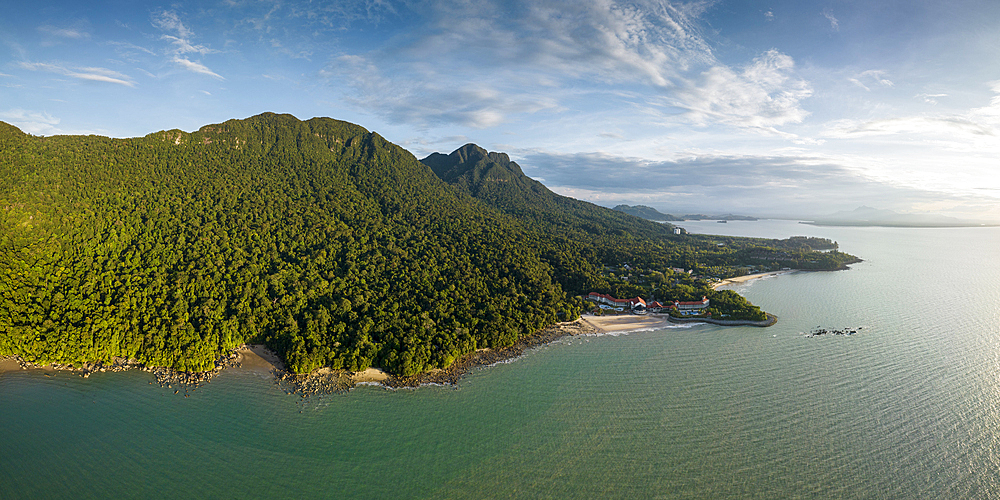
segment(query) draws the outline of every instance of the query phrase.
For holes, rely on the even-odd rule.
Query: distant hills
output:
[[[672,226],[647,222],[591,203],[556,194],[539,182],[525,175],[517,163],[511,161],[506,153],[489,152],[474,144],[467,144],[449,154],[434,153],[420,161],[426,165],[440,178],[461,192],[483,201],[494,208],[553,234],[571,233],[576,237],[587,239],[609,235],[657,238],[673,238]]]
[[[614,210],[626,213],[649,220],[658,221],[710,220],[756,221],[758,219],[754,217],[729,214],[719,215],[693,214],[689,214],[677,216],[662,213],[655,209],[644,205],[631,206],[622,204],[612,208]]]
[[[861,206],[852,211],[842,211],[802,223],[823,226],[874,226],[897,227],[967,227],[990,226],[997,224],[978,221],[966,220],[934,214],[903,214],[885,209],[878,209],[866,206]]]

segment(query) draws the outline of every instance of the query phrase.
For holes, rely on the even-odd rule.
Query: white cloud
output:
[[[90,34],[82,30],[69,28],[59,28],[49,25],[44,25],[37,28],[39,31],[45,34],[57,37],[79,40],[88,39],[90,38]]]
[[[885,136],[901,136],[907,140],[917,137],[952,141],[951,147],[962,147],[970,151],[981,150],[985,147],[992,151],[1000,150],[1000,144],[994,138],[1000,134],[1000,80],[988,84],[994,95],[987,106],[971,109],[965,113],[935,114],[896,117],[874,120],[839,120],[829,124],[826,136],[834,138]],[[927,102],[936,103],[935,98],[946,96],[948,94],[919,94],[917,98],[922,98]]]
[[[447,78],[415,78],[408,76],[387,77],[372,63],[362,56],[340,56],[325,74],[329,76],[335,74],[345,80],[359,92],[346,99],[393,122],[408,123],[423,127],[436,124],[455,123],[474,128],[488,128],[502,123],[508,114],[531,113],[553,108],[557,105],[549,98],[521,93],[517,94],[502,92],[490,85],[479,82],[450,84]]]
[[[951,116],[915,116],[866,121],[852,120],[843,120],[832,123],[827,136],[837,138],[862,137],[896,135],[931,135],[938,136],[945,135],[949,136],[970,134],[979,135],[993,135],[994,131],[992,127],[958,115]]]
[[[104,68],[95,67],[69,68],[64,66],[46,63],[39,63],[21,62],[17,64],[22,68],[34,71],[44,71],[63,75],[84,80],[111,83],[131,87],[135,87],[135,81],[130,77],[122,73]]]
[[[0,120],[5,121],[17,127],[27,133],[38,135],[52,135],[60,132],[56,127],[61,121],[45,112],[37,112],[20,109],[12,109],[6,111],[0,112]]]
[[[592,0],[568,3],[551,0],[537,0],[505,3],[448,1],[435,4],[435,25],[430,33],[417,47],[427,53],[447,53],[481,60],[485,58],[497,65],[535,68],[551,75],[602,80],[609,83],[636,82],[661,87],[670,87],[679,74],[694,65],[710,63],[713,59],[710,48],[700,35],[696,20],[707,6],[699,3],[641,1],[623,5],[603,0]]]
[[[220,79],[225,79],[222,76],[212,71],[201,63],[192,61],[178,56],[176,56],[171,60],[176,64],[191,72],[208,75]]]
[[[793,138],[774,127],[802,121],[807,114],[799,103],[813,92],[807,82],[795,76],[793,59],[772,49],[743,68],[733,69],[719,62],[702,35],[700,17],[711,3],[648,0],[626,3],[603,0],[585,0],[569,3],[553,0],[517,0],[506,2],[491,0],[441,0],[416,13],[428,22],[415,37],[384,45],[368,53],[343,55],[332,60],[323,76],[345,80],[356,91],[348,100],[398,123],[422,125],[452,123],[485,129],[508,121],[516,114],[566,110],[575,99],[593,102],[595,93],[626,101],[637,110],[665,106],[688,110],[684,118],[704,125],[723,123]]]
[[[800,101],[813,94],[809,83],[794,76],[794,62],[792,58],[775,50],[771,50],[758,57],[741,71],[737,72],[725,66],[716,66],[702,73],[696,81],[677,93],[676,106],[686,110],[686,118],[695,124],[703,126],[713,123],[720,123],[772,133],[779,133],[775,127],[791,123],[800,123],[809,113],[800,107]]]
[[[831,28],[835,31],[839,31],[839,22],[837,18],[833,14],[831,10],[825,9],[821,14],[830,22]]]
[[[774,15],[773,11],[768,10],[770,11],[765,12],[764,16],[767,21],[773,21],[774,19]]]
[[[193,61],[187,58],[184,54],[193,54],[204,55],[219,52],[203,45],[197,45],[193,43],[194,33],[183,24],[176,12],[170,11],[162,11],[152,16],[152,25],[168,34],[162,34],[161,39],[170,42],[170,47],[167,52],[171,62],[188,71],[221,79],[225,79],[199,61]]]
[[[933,104],[934,105],[938,104],[938,98],[946,97],[949,95],[944,93],[936,94],[931,94],[924,93],[918,94],[913,97],[920,99],[929,104]]]
[[[170,37],[170,39],[177,40],[186,40],[191,38],[193,34],[181,21],[176,12],[170,11],[162,11],[152,16],[152,24],[156,27],[164,31],[176,33],[177,37]]]
[[[110,41],[106,44],[116,47],[116,51],[127,53],[137,51],[145,53],[151,55],[156,55],[156,52],[147,48],[128,42],[114,41]]]
[[[869,204],[900,210],[909,210],[917,205],[935,202],[944,207],[954,207],[964,203],[989,201],[986,196],[957,195],[946,191],[936,191],[900,184],[888,178],[871,175],[867,168],[858,168],[856,158],[828,158],[804,155],[715,155],[705,154],[669,161],[658,161],[600,153],[559,154],[536,150],[519,153],[518,162],[529,176],[546,178],[548,187],[559,193],[606,205],[643,203],[655,205],[668,213],[703,211],[738,212],[753,215],[818,215]]]
[[[893,87],[894,83],[886,77],[886,72],[882,70],[867,70],[847,79],[851,82],[867,91],[871,91],[871,87],[875,86],[886,87]]]

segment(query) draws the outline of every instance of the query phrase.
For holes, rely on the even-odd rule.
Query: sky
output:
[[[907,213],[933,213],[982,220],[1000,220],[1000,2],[989,0],[842,0],[710,1],[517,0],[311,1],[251,0],[53,2],[0,0],[0,119],[34,135],[81,134],[133,137],[169,129],[196,130],[205,125],[270,112],[290,113],[299,118],[331,117],[359,124],[423,158],[433,152],[447,153],[469,142],[510,155],[524,171],[558,193],[603,205],[644,204],[672,214],[700,212],[809,218],[864,205]]]

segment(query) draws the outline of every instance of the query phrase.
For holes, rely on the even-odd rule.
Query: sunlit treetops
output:
[[[109,362],[116,357],[189,371],[210,369],[217,357],[245,342],[262,342],[278,352],[292,370],[303,372],[322,366],[356,371],[374,365],[403,376],[450,365],[457,357],[481,347],[500,348],[549,324],[576,317],[584,304],[574,296],[594,290],[619,293],[603,273],[603,264],[628,261],[652,270],[693,264],[722,265],[774,249],[762,243],[719,247],[713,242],[669,234],[653,223],[557,195],[517,172],[504,184],[514,190],[488,188],[492,174],[481,176],[478,190],[448,184],[408,152],[357,125],[326,118],[307,120],[271,113],[204,127],[192,134],[173,129],[131,139],[79,136],[33,137],[0,122],[0,355],[16,354],[37,363]]]

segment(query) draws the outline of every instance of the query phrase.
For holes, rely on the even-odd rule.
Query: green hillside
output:
[[[479,347],[511,345],[519,336],[578,313],[521,233],[507,218],[456,194],[407,152],[360,127],[326,118],[301,122],[290,116],[268,114],[206,127],[192,134],[174,130],[123,140],[94,137],[30,137],[5,124],[0,139],[0,205],[3,209],[0,249],[0,354],[17,353],[34,362],[107,361],[116,356],[183,370],[207,370],[220,354],[248,340],[267,342],[298,372],[325,365],[356,370],[374,364],[403,375],[449,364],[456,356]]]
[[[539,182],[524,175],[519,165],[511,161],[506,153],[489,152],[474,144],[467,144],[448,155],[434,153],[420,161],[428,166],[443,180],[459,190],[483,201],[487,204],[538,228],[557,231],[561,235],[571,235],[575,238],[591,241],[605,237],[658,238],[672,236],[672,226],[654,223],[626,214],[609,210],[594,204],[556,194]]]
[[[206,126],[191,134],[172,129],[129,140],[87,136],[33,137],[0,122],[0,356],[19,355],[33,363],[111,362],[115,357],[187,371],[210,370],[218,357],[244,342],[263,342],[276,351],[293,371],[304,372],[322,366],[355,371],[374,365],[401,376],[450,365],[458,357],[481,347],[502,348],[548,325],[577,317],[584,303],[573,296],[591,291],[625,295],[652,292],[682,299],[701,294],[707,285],[686,274],[673,276],[667,266],[736,272],[734,265],[756,260],[780,266],[817,258],[808,245],[774,246],[766,240],[727,239],[722,247],[715,239],[673,234],[668,227],[557,195],[524,175],[506,156],[467,146],[453,165],[428,159],[433,171],[405,150],[356,125],[327,118],[300,121],[289,115],[268,114]],[[626,262],[650,276],[644,284],[609,270]],[[756,310],[729,291],[718,301],[733,310]],[[815,265],[833,269],[842,263],[833,251],[834,260]]]
[[[487,151],[473,144],[468,144],[447,155],[435,153],[422,160],[442,179],[461,191],[510,216],[530,228],[535,236],[534,247],[540,251],[542,259],[553,267],[555,280],[570,294],[585,294],[596,291],[622,297],[642,296],[670,300],[696,300],[706,295],[717,303],[731,305],[730,309],[751,311],[750,316],[759,317],[764,314],[733,292],[713,291],[705,279],[693,279],[689,273],[674,273],[671,268],[691,270],[707,277],[726,278],[753,271],[772,270],[788,267],[823,270],[840,269],[857,258],[836,251],[824,253],[814,251],[836,248],[834,243],[793,238],[781,240],[676,234],[673,225],[655,222],[618,210],[614,210],[556,194],[540,183],[524,175],[520,167],[505,154]]]

